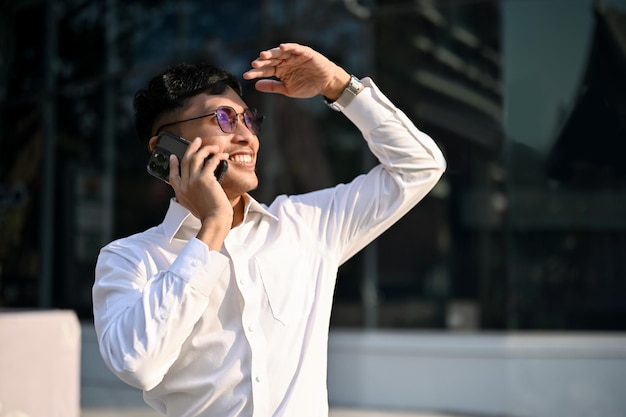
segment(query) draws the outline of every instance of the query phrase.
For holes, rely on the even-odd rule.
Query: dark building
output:
[[[384,235],[340,269],[332,326],[407,328],[626,330],[625,268],[626,234],[624,165],[620,160],[626,139],[624,12],[588,7],[597,20],[586,75],[547,155],[507,137],[502,1],[361,1],[228,2],[217,8],[200,1],[0,1],[0,163],[0,307],[54,307],[75,309],[84,319],[90,319],[93,269],[99,248],[110,240],[158,224],[172,191],[145,173],[148,152],[139,147],[132,130],[132,94],[150,75],[170,62],[203,58],[237,73],[243,72],[258,51],[286,39],[310,44],[359,76],[371,75],[384,92],[442,147],[449,163],[444,178],[427,198]],[[345,119],[327,111],[319,99],[297,102],[259,95],[244,83],[249,102],[267,114],[259,172],[262,184],[254,196],[265,202],[277,194],[303,192],[348,180],[372,166],[361,139]]]

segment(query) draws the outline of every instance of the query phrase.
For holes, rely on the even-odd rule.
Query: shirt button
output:
[[[245,281],[243,279],[239,279],[239,281],[238,281],[241,286],[245,285]]]
[[[262,380],[263,379],[259,376],[256,376],[255,380],[257,381],[255,382],[261,382]]]
[[[251,323],[248,327],[248,328],[250,332],[254,332],[256,329],[254,325],[252,324]]]
[[[200,262],[197,260],[192,260],[191,265],[194,267],[198,267],[200,266]]]

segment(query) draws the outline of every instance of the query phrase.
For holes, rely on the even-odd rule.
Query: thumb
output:
[[[258,80],[255,84],[255,88],[260,92],[280,94],[286,94],[286,89],[284,84],[280,81],[268,79]]]

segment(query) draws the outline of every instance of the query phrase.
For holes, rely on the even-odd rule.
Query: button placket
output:
[[[266,377],[267,373],[268,352],[267,343],[258,319],[262,313],[262,304],[263,288],[250,276],[249,265],[249,255],[243,246],[233,242],[230,235],[225,243],[225,249],[229,252],[235,275],[235,282],[243,300],[241,322],[244,334],[249,345],[251,356],[250,360],[251,364],[250,372],[252,385],[252,399],[256,415],[269,415],[269,388]]]

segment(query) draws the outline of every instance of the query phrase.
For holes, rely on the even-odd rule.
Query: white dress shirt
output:
[[[199,221],[173,199],[162,224],[141,233],[112,242],[102,249],[97,262],[93,296],[95,326],[102,356],[111,371],[127,383],[143,390],[146,403],[170,417],[279,417],[324,417],[328,415],[326,379],[328,329],[338,267],[382,233],[420,201],[434,186],[444,171],[445,162],[441,152],[429,136],[422,132],[382,94],[370,79],[365,78],[366,88],[342,111],[360,130],[380,164],[347,184],[296,196],[279,196],[267,207],[246,195],[246,210],[243,222],[230,231],[220,251],[209,251],[206,245],[195,237],[200,227]]]

